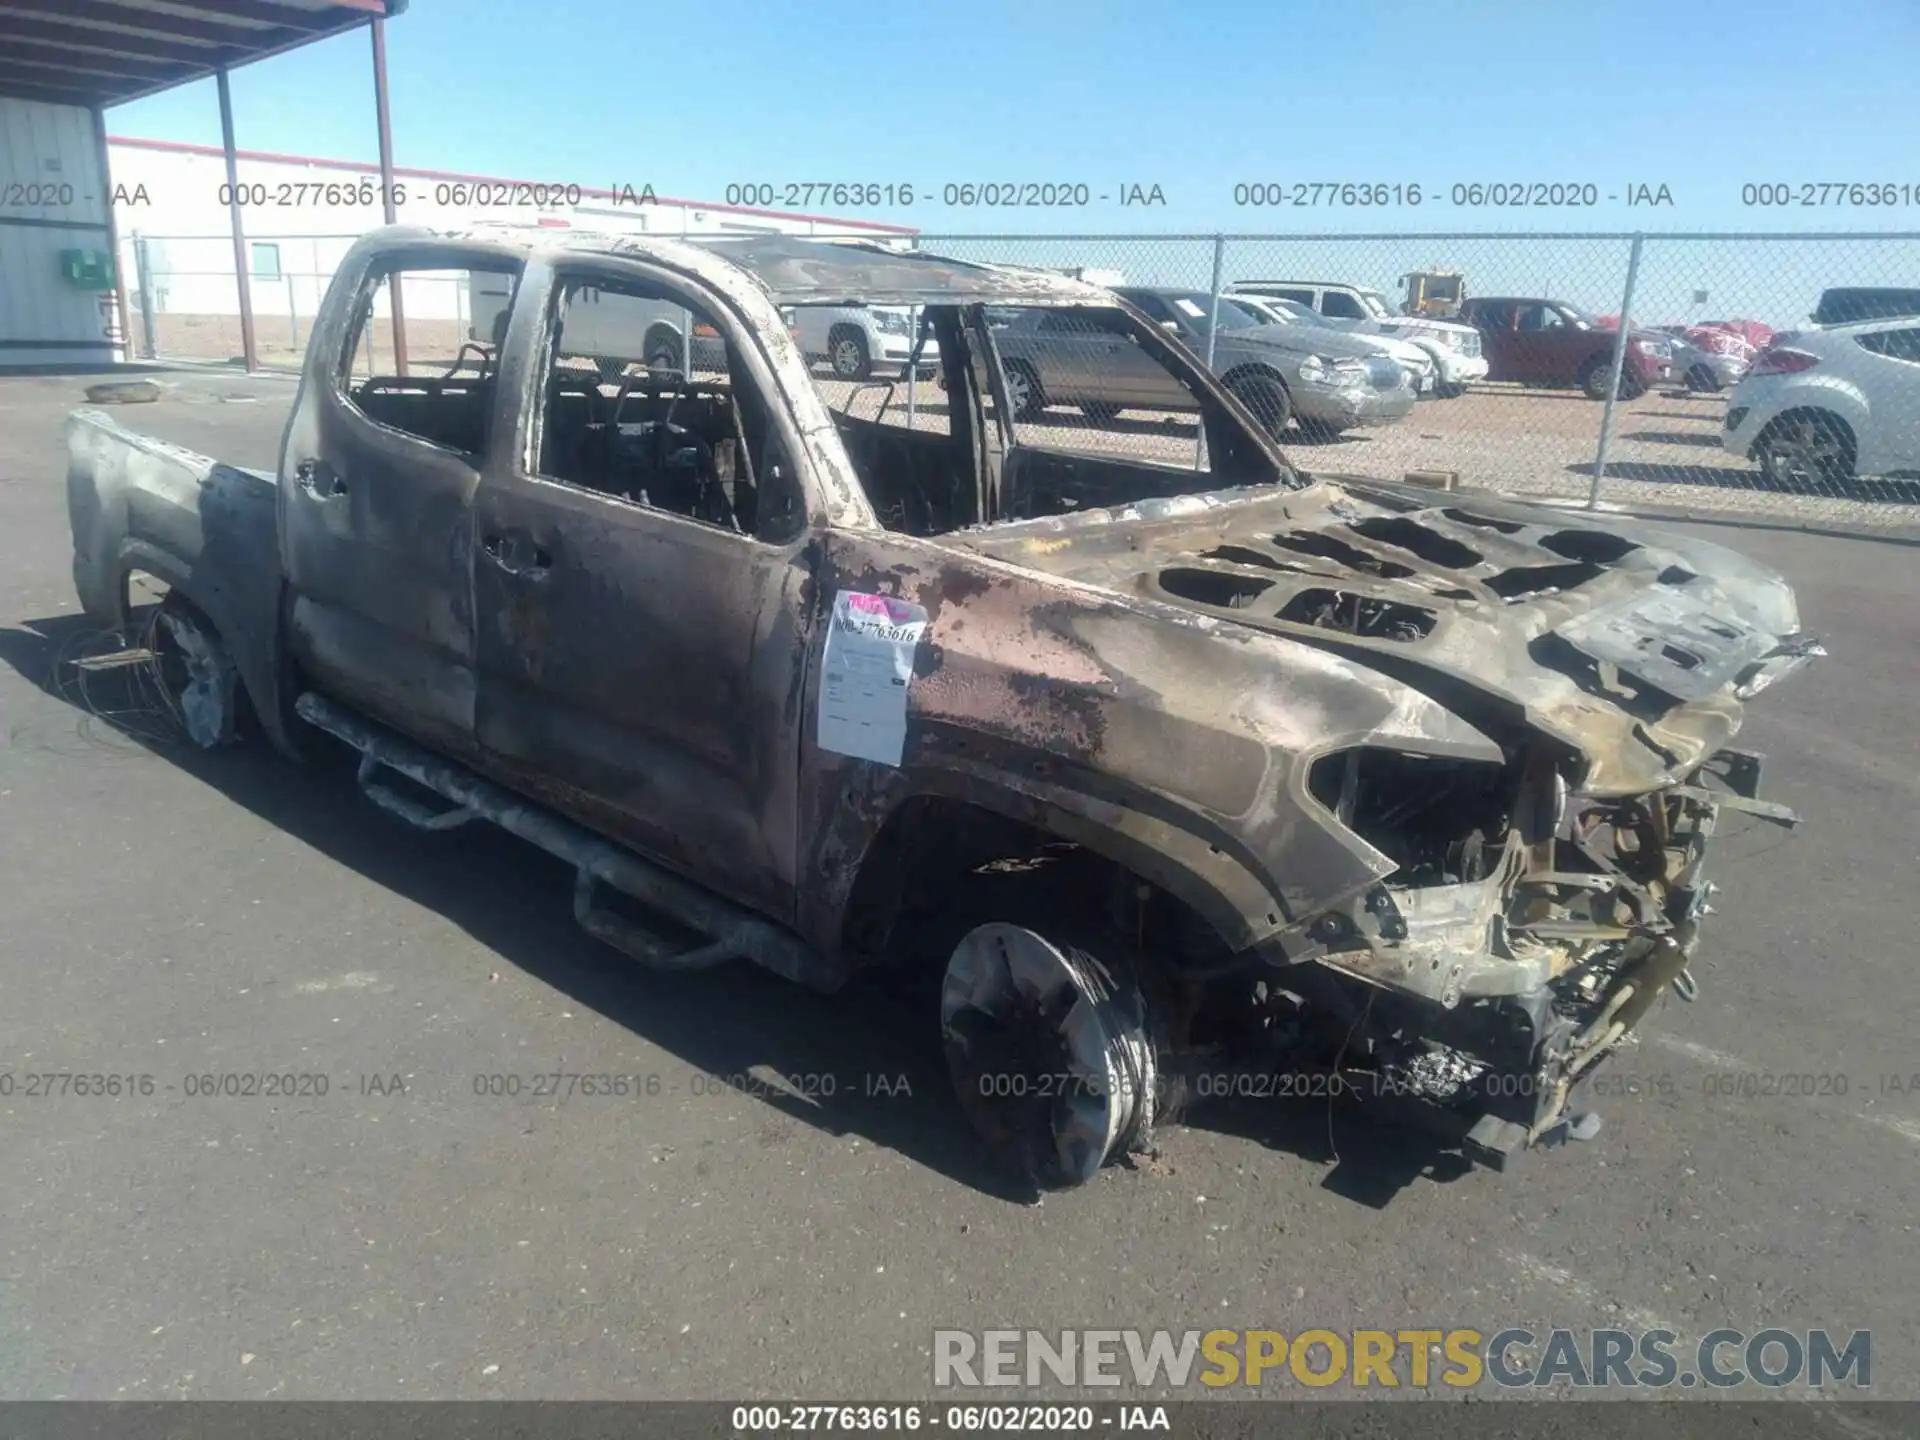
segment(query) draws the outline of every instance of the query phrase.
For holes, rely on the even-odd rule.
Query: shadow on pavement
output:
[[[692,1069],[830,1135],[858,1135],[992,1197],[1021,1204],[1038,1198],[1030,1186],[996,1167],[977,1145],[951,1093],[927,987],[878,976],[860,976],[835,996],[818,996],[741,961],[698,974],[674,975],[647,971],[579,931],[571,916],[572,869],[490,824],[476,823],[433,835],[412,830],[366,804],[355,785],[356,752],[316,735],[310,762],[300,767],[279,757],[260,739],[212,753],[162,739],[132,669],[100,671],[82,688],[55,678],[55,667],[84,652],[100,634],[93,621],[77,613],[0,627],[0,660],[73,709],[74,739],[16,730],[6,740],[74,754],[155,754],[335,862],[455,923],[478,944],[470,962],[481,974],[503,960],[676,1056]],[[1386,1131],[1368,1119],[1342,1118],[1336,1126],[1339,1160],[1327,1187],[1368,1204],[1380,1204],[1419,1174],[1446,1179],[1443,1165],[1412,1159],[1421,1137]],[[1324,1164],[1333,1158],[1325,1103],[1206,1103],[1182,1119],[1189,1125],[1238,1136]]]
[[[1668,431],[1643,431],[1626,432],[1617,437],[1622,441],[1627,441],[1718,449],[1722,448],[1719,434],[1711,433]]]

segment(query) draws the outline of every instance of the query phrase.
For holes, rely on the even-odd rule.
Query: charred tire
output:
[[[1245,406],[1270,436],[1278,439],[1294,416],[1290,394],[1282,380],[1272,374],[1256,371],[1244,371],[1227,377],[1224,382],[1225,389]]]
[[[1711,368],[1705,365],[1695,365],[1687,371],[1684,378],[1687,389],[1695,393],[1709,393],[1719,391],[1722,387],[1718,377]]]
[[[1022,360],[1012,360],[1005,363],[1004,370],[1009,402],[1016,419],[1028,420],[1038,417],[1046,407],[1046,401],[1037,373],[1029,362]]]
[[[1437,382],[1433,391],[1434,397],[1440,399],[1456,399],[1462,397],[1466,392],[1467,387],[1463,384],[1449,384]]]
[[[1097,424],[1106,424],[1111,422],[1121,413],[1123,406],[1105,402],[1083,402],[1077,407],[1086,418]]]
[[[1066,1189],[1089,1181],[1110,1158],[1149,1145],[1159,1080],[1144,1002],[1117,946],[1100,946],[1105,955],[1076,944],[1054,926],[1054,934],[997,919],[974,927],[961,937],[948,960],[939,1002],[943,1045],[957,1100],[976,1133],[992,1152],[1040,1189]]]
[[[1753,444],[1751,454],[1770,485],[1790,489],[1803,488],[1809,484],[1844,485],[1854,479],[1856,448],[1853,432],[1843,419],[1825,410],[1801,409],[1786,412],[1769,423]]]
[[[197,610],[169,596],[154,621],[154,665],[162,689],[186,739],[198,748],[210,750],[234,743],[240,736],[240,719],[244,698],[237,668],[219,632]]]
[[[829,335],[828,351],[831,367],[836,377],[848,380],[864,380],[870,377],[873,369],[866,335],[856,327],[848,325],[834,326]]]

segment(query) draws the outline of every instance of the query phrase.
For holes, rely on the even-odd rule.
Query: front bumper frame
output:
[[[1309,987],[1348,1034],[1403,1038],[1336,1054],[1331,1065],[1346,1072],[1344,1089],[1447,1139],[1480,1163],[1503,1169],[1528,1148],[1559,1143],[1589,1107],[1589,1081],[1659,997],[1671,991],[1690,1001],[1695,989],[1689,970],[1714,886],[1702,876],[1721,813],[1735,811],[1789,826],[1800,823],[1793,811],[1760,798],[1763,756],[1731,747],[1715,753],[1676,784],[1640,798],[1649,816],[1674,821],[1662,835],[1662,874],[1635,880],[1625,873],[1546,871],[1516,877],[1506,870],[1477,885],[1433,887],[1429,893],[1378,887],[1357,903],[1354,914],[1374,918],[1388,943],[1292,957],[1317,973]],[[1559,896],[1552,916],[1529,915],[1528,894]],[[1570,819],[1557,840],[1561,853],[1582,843],[1578,821]],[[1584,947],[1583,959],[1566,964],[1567,945]],[[1579,815],[1584,797],[1574,796],[1569,814]]]

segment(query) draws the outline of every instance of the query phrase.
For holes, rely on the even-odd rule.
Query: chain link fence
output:
[[[1193,346],[1279,434],[1302,469],[1393,478],[1411,471],[1456,473],[1460,484],[1571,504],[1678,510],[1889,530],[1920,524],[1920,252],[1920,233],[1735,234],[917,235],[911,244],[955,259],[1046,268],[1128,291]],[[1114,449],[1204,469],[1195,419],[1170,403],[1138,348],[1061,330],[1059,320],[1011,311],[995,318],[1021,438],[1040,445]],[[136,345],[155,358],[229,362],[241,354],[238,291],[230,236],[130,236],[123,257]],[[249,248],[257,346],[264,367],[292,368],[351,234],[256,239]],[[890,406],[889,419],[929,429],[944,424],[944,401],[929,371],[888,392],[871,384],[892,341],[873,324],[832,326],[810,348],[830,400],[856,408]],[[403,299],[408,350],[423,358],[455,354],[472,321],[465,286],[410,279]],[[1881,320],[1834,329],[1817,325],[1866,304]],[[1837,291],[1879,291],[1835,312]],[[375,321],[373,344],[392,346],[391,325]]]

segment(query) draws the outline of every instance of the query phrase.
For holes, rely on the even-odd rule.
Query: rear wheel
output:
[[[857,328],[850,326],[837,326],[829,335],[829,361],[836,377],[847,380],[864,380],[872,374],[871,358],[865,335]]]
[[[1284,384],[1275,376],[1259,372],[1246,372],[1227,377],[1224,387],[1250,411],[1269,435],[1277,438],[1283,433],[1293,416],[1291,397]]]
[[[1709,367],[1703,364],[1698,364],[1689,369],[1684,377],[1687,388],[1696,393],[1715,392],[1722,388],[1717,376]]]
[[[1752,455],[1770,485],[1795,489],[1816,485],[1839,486],[1853,479],[1856,453],[1854,435],[1844,420],[1824,410],[1799,410],[1786,413],[1770,423],[1755,442]]]
[[[1044,409],[1046,403],[1037,374],[1027,361],[1015,360],[1006,363],[1004,370],[1009,402],[1017,419],[1035,419]]]
[[[155,619],[153,648],[158,675],[167,703],[189,741],[200,749],[213,749],[232,743],[238,738],[242,695],[237,669],[218,631],[191,607],[169,596]]]

